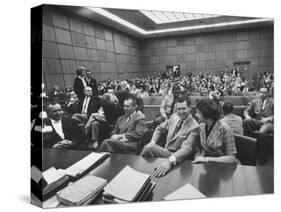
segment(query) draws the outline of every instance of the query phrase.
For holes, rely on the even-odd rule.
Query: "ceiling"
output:
[[[70,12],[94,22],[98,22],[137,37],[144,38],[170,36],[185,34],[197,33],[215,31],[228,30],[240,28],[258,27],[265,26],[273,26],[273,19],[264,18],[248,17],[229,16],[210,14],[204,14],[196,13],[159,11],[139,10],[116,9],[108,8],[87,7],[73,6],[56,6],[54,5],[50,7],[59,7],[59,8]]]

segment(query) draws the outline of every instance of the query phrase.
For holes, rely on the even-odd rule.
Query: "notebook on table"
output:
[[[107,184],[107,180],[91,175],[87,175],[85,176],[79,180],[69,185],[60,191],[56,194],[58,202],[64,205],[71,206],[87,205],[88,204],[94,200],[100,193],[105,185]]]

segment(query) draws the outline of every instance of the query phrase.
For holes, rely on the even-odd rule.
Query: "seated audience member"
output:
[[[175,103],[177,99],[180,95],[181,94],[181,90],[180,86],[176,84],[177,85],[174,85],[172,90],[172,94],[165,96],[161,103],[160,108],[160,116],[156,117],[156,119],[152,122],[154,122],[154,126],[156,126],[163,122],[167,119],[176,111],[175,104]]]
[[[150,143],[145,146],[141,154],[142,156],[147,157],[164,157],[168,159],[157,168],[155,172],[155,176],[160,176],[164,175],[171,169],[172,165],[182,161],[184,159],[193,157],[196,143],[199,134],[198,129],[199,125],[190,113],[191,100],[186,96],[177,98],[176,103],[177,113],[171,116],[171,118],[158,126],[155,130]],[[156,144],[165,131],[168,131],[166,141],[165,147],[162,147]]]
[[[78,124],[82,124],[85,125],[89,118],[91,114],[97,112],[100,106],[99,99],[98,97],[93,96],[92,88],[87,86],[84,90],[85,98],[80,101],[79,102],[79,106],[78,108],[79,112],[74,114],[72,117],[72,119],[77,121]]]
[[[241,117],[236,115],[232,113],[233,111],[233,104],[229,102],[227,102],[223,104],[222,108],[223,114],[223,119],[222,117],[221,121],[227,123],[233,131],[234,135],[235,134],[243,135],[243,122]]]
[[[139,99],[140,98],[149,97],[149,95],[147,91],[146,90],[146,86],[144,85],[140,85],[140,90],[138,94]]]
[[[72,146],[78,143],[80,137],[79,133],[79,129],[76,123],[72,120],[67,118],[63,118],[63,111],[61,107],[58,103],[54,104],[51,104],[47,106],[46,111],[47,109],[48,118],[44,121],[46,126],[51,126],[52,128],[52,132],[49,132],[45,139],[43,137],[43,147],[46,148],[56,148],[58,149]]]
[[[85,78],[85,74],[86,68],[83,66],[79,66],[76,71],[77,76],[74,81],[73,87],[75,92],[77,95],[79,100],[81,101],[84,97],[84,90],[86,86],[87,88],[87,84]]]
[[[65,115],[70,118],[71,118],[73,114],[77,113],[79,111],[78,107],[79,109],[79,101],[75,92],[76,91],[70,91],[68,95],[68,99],[65,104],[65,110],[66,114]]]
[[[111,125],[115,125],[117,118],[124,114],[124,112],[119,103],[118,99],[114,94],[110,93],[105,93],[102,98],[100,103],[101,107],[97,113],[92,113],[86,125],[85,124],[86,134],[89,139],[89,148],[91,148],[95,149],[98,147],[100,139],[100,131],[105,132],[106,129],[110,129]],[[101,137],[106,138],[106,134]]]
[[[194,163],[214,162],[221,163],[236,163],[236,154],[237,152],[233,133],[230,127],[219,119],[220,117],[218,106],[213,100],[208,99],[204,99],[199,101],[196,108],[196,115],[200,122],[201,123],[199,128],[200,142],[197,146],[197,151]]]
[[[52,90],[49,94],[50,97],[63,97],[64,95],[64,93],[62,89],[60,88],[58,87],[60,86],[54,85]]]
[[[103,141],[100,146],[98,150],[99,152],[103,152],[124,153],[124,154],[131,153],[137,153],[140,146],[141,139],[144,133],[145,127],[145,122],[144,124],[145,116],[141,113],[136,111],[137,106],[136,103],[136,96],[130,95],[124,100],[124,107],[125,115],[120,116],[117,120],[114,128],[111,133],[111,137]]]
[[[260,97],[251,101],[249,106],[244,112],[245,120],[243,121],[244,135],[249,136],[253,136],[253,132],[258,129],[260,133],[272,133],[273,131],[273,119],[274,107],[274,103],[273,99],[268,96],[268,89],[266,88],[261,88],[260,91]]]

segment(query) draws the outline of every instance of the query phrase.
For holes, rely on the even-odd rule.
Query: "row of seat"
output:
[[[235,106],[239,106],[241,105],[248,106],[250,101],[254,99],[252,98],[257,98],[254,96],[225,96],[223,99],[224,102],[230,102]],[[159,96],[153,96],[149,97],[144,97],[142,98],[144,103],[144,105],[161,105],[161,103],[163,99],[163,97]],[[207,98],[206,96],[189,96],[190,100],[191,98],[191,103],[192,105],[196,105],[196,104],[199,100]]]

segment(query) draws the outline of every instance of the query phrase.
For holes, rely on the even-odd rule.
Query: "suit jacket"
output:
[[[231,129],[228,125],[220,120],[218,120],[214,125],[207,139],[206,136],[206,125],[205,123],[201,123],[199,128],[200,138],[200,142],[199,149],[203,151],[206,156],[216,157],[221,156],[228,155],[232,155],[237,153],[234,137],[233,131]]]
[[[125,134],[126,139],[129,140],[126,142],[135,145],[136,148],[139,144],[143,135],[144,135],[145,125],[145,119],[144,115],[140,115],[139,113],[135,113],[130,119],[127,123],[127,116],[125,115],[120,116],[117,120],[114,128],[111,133],[111,135],[116,134]]]
[[[180,120],[179,115],[175,114],[170,117],[170,119],[165,122],[161,124],[156,128],[152,137],[152,141],[158,141],[164,131],[168,131],[167,136],[165,147],[165,148],[174,153],[173,155],[177,158],[177,161],[180,161],[189,156],[193,156],[193,154],[195,151],[196,143],[198,143],[199,135],[199,125],[195,119],[190,114],[184,122],[180,130],[175,134],[175,131],[178,124]]]
[[[76,77],[74,81],[74,85],[73,86],[75,93],[76,93],[79,100],[83,99],[85,95],[84,94],[84,85],[82,81],[79,77]]]
[[[62,121],[62,128],[65,138],[71,141],[75,144],[79,142],[81,137],[82,137],[78,126],[77,125],[74,121],[68,118],[63,118]],[[43,147],[46,148],[50,148],[55,144],[60,141],[63,140],[56,131],[52,124],[50,119],[49,118],[44,121],[44,122],[46,126],[50,126],[52,127],[52,131],[53,132],[47,133],[45,140],[43,137]]]
[[[98,111],[100,107],[100,99],[98,97],[94,96],[90,97],[90,99],[87,111],[87,117],[89,118],[92,113],[94,113],[98,112]],[[83,105],[85,97],[80,101],[79,100],[78,113],[82,113]]]
[[[274,106],[274,102],[272,98],[268,97],[266,101],[264,110],[262,110],[262,105],[261,107],[262,101],[260,98],[252,100],[249,105],[248,108],[245,109],[244,113],[245,117],[247,114],[253,117],[253,118],[260,119],[264,117],[271,117],[273,121]]]
[[[98,96],[98,88],[96,79],[92,78],[88,78],[86,81],[87,85],[88,86],[92,88],[93,92],[93,96]]]
[[[234,114],[228,114],[226,115],[220,120],[228,124],[233,131],[234,135],[235,134],[243,135],[243,121],[241,117]]]

